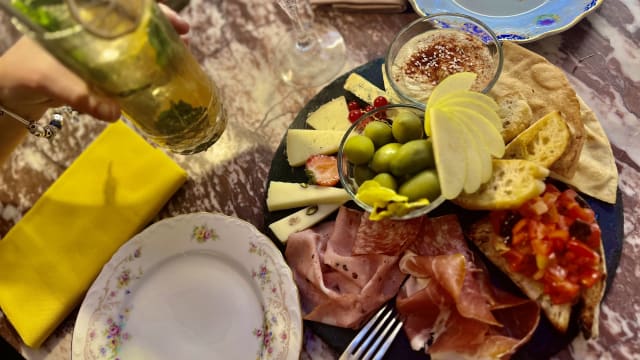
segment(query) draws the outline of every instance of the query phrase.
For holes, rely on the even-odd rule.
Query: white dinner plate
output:
[[[290,270],[276,246],[252,225],[239,219],[218,214],[197,213],[178,216],[160,221],[150,226],[123,245],[105,266],[89,290],[80,308],[74,330],[72,344],[72,360],[108,359],[298,359],[302,344],[302,321],[298,293]]]
[[[477,18],[491,28],[501,40],[508,40],[523,43],[538,40],[544,37],[564,31],[570,28],[583,18],[598,8],[604,0],[409,0],[415,11],[421,15],[427,15],[444,12],[464,13]]]

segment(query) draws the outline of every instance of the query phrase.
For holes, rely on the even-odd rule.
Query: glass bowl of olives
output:
[[[378,218],[387,217],[398,219],[407,219],[425,215],[444,202],[435,165],[431,139],[424,134],[424,108],[413,104],[391,104],[376,108],[363,114],[346,132],[340,144],[338,152],[338,170],[341,184],[360,208],[372,214],[383,214]]]

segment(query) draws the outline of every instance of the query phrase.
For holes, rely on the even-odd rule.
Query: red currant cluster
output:
[[[348,107],[349,111],[348,118],[351,123],[353,123],[359,119],[362,115],[376,108],[384,106],[389,103],[387,99],[383,96],[379,96],[374,99],[373,105],[368,105],[363,109],[358,102],[354,100],[348,103]]]

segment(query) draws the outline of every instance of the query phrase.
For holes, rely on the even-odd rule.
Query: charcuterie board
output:
[[[619,189],[616,203],[612,205],[590,197],[586,195],[582,195],[595,212],[602,234],[608,273],[607,287],[610,286],[619,263],[623,240],[623,208]],[[343,89],[343,85],[349,74],[354,72],[362,76],[378,87],[383,88],[383,79],[381,69],[383,59],[377,59],[356,68],[338,78],[324,88],[314,97],[307,104],[297,115],[290,128],[307,128],[306,121],[309,114],[324,104],[339,96],[345,96],[347,101],[354,100],[354,96]],[[556,331],[543,316],[531,340],[514,355],[513,359],[544,359],[552,356],[566,347],[579,333],[576,321],[572,322],[566,334],[562,334]],[[308,180],[303,167],[291,168],[287,160],[284,137],[275,153],[268,176],[268,181],[307,182]],[[356,334],[354,330],[334,327],[306,320],[305,324],[337,351],[341,352]],[[427,359],[428,355],[412,350],[406,337],[402,331],[389,350],[386,358],[395,359]],[[492,277],[492,282],[498,287],[517,293],[520,293],[507,277],[485,260]],[[450,203],[444,203],[433,215],[456,212],[463,224],[478,213],[461,209]],[[269,212],[265,213],[265,224],[268,225],[296,211],[298,209]],[[283,252],[285,246],[267,229],[267,233]]]

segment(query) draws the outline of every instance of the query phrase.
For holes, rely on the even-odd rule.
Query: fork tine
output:
[[[392,326],[396,323],[397,319],[394,315],[390,321],[384,329],[382,333],[378,334],[374,343],[369,349],[363,358],[363,360],[367,360],[371,358],[375,353],[379,356],[385,353],[382,351],[387,349],[383,346],[380,350],[380,352],[376,352],[381,343],[385,338],[387,333],[391,330]],[[390,311],[380,323],[379,326],[381,326],[386,320],[389,315],[391,315]],[[390,344],[393,340],[393,336],[385,340],[385,344],[389,343]],[[373,336],[369,337],[373,339]]]
[[[342,354],[339,359],[344,360],[358,359],[367,360],[374,356],[377,360],[381,359],[395,338],[401,328],[403,323],[393,313],[393,309],[386,305],[379,310],[365,325],[358,333],[351,342],[347,348]],[[371,347],[368,345],[373,341]],[[392,330],[389,336],[386,335]],[[352,353],[357,349],[356,354]],[[362,355],[366,350],[366,355]]]
[[[398,322],[396,326],[390,335],[382,345],[382,346],[379,350],[374,360],[381,360],[394,340],[397,334],[402,327],[403,323],[404,322],[400,321],[396,318],[393,319],[398,321]]]
[[[339,360],[345,360],[350,358],[352,353],[360,343],[363,337],[364,337],[369,333],[369,329],[375,324],[377,320],[386,310],[388,306],[384,306],[373,316],[357,334],[350,343],[343,353]]]
[[[361,358],[362,354],[366,351],[368,347],[370,342],[376,338],[380,329],[385,323],[391,314],[391,310],[386,306],[382,308],[385,312],[384,318],[378,322],[376,326],[366,337],[364,342],[360,346],[358,350],[354,356],[357,359]],[[384,335],[384,333],[380,335],[372,348],[376,347],[380,340]],[[366,356],[362,359],[366,359]]]

